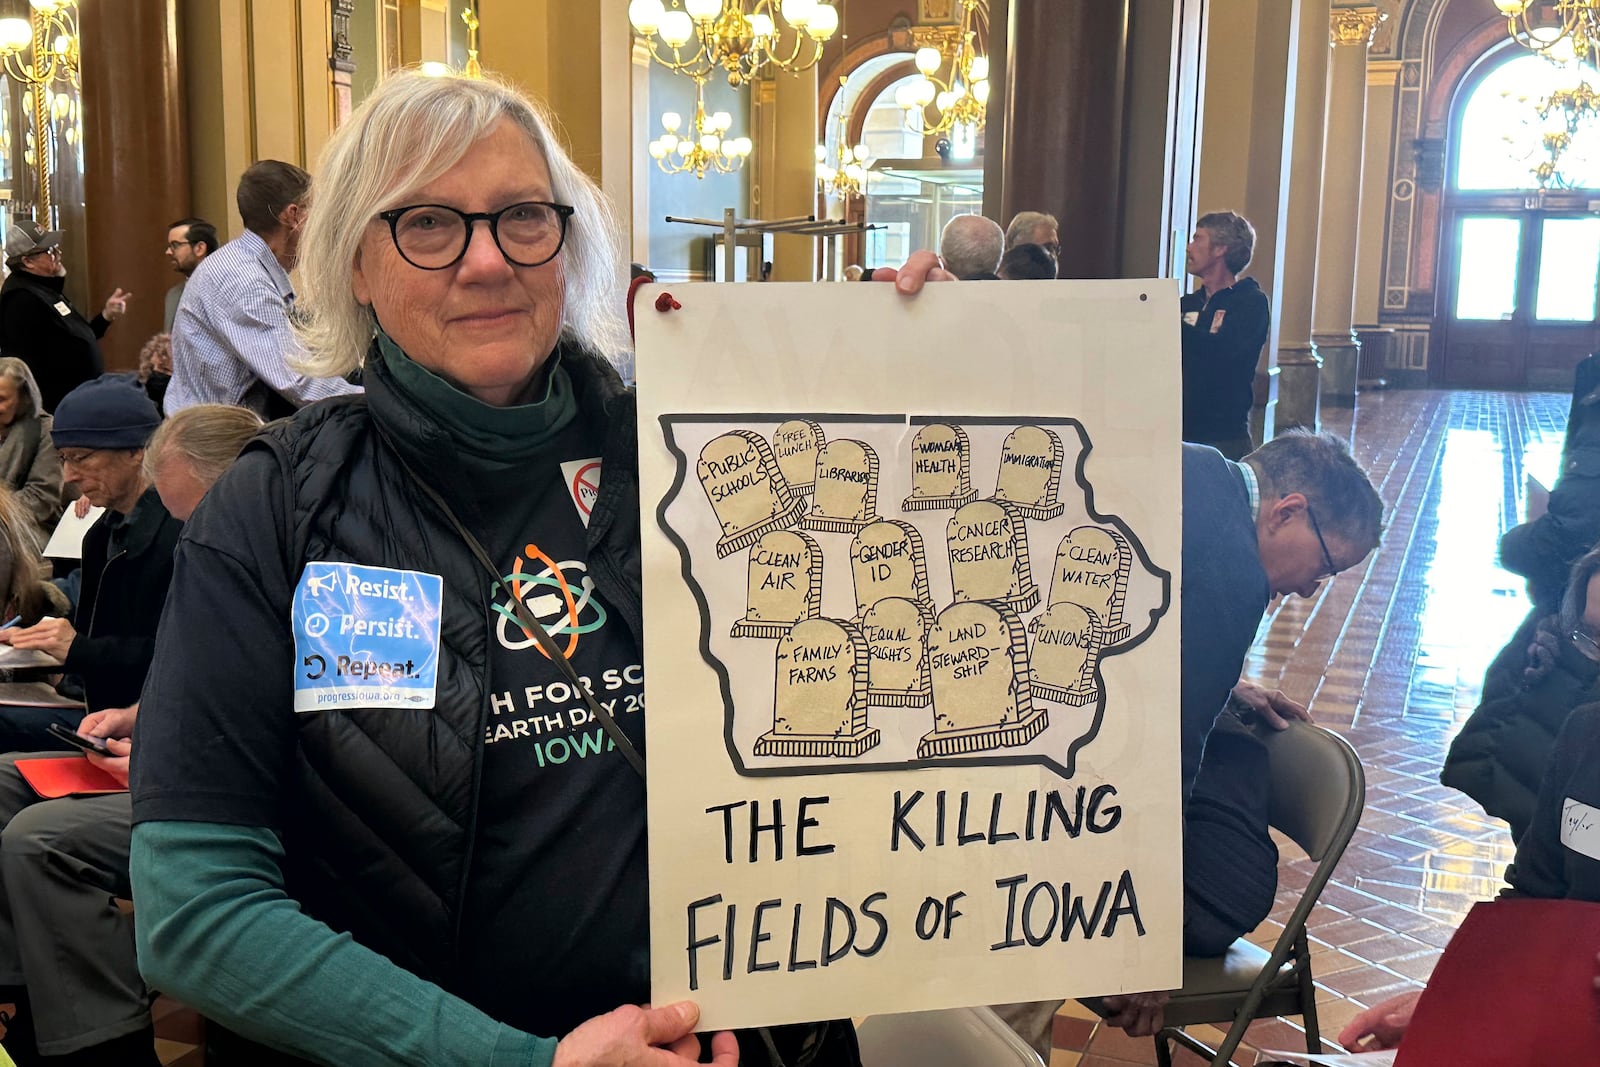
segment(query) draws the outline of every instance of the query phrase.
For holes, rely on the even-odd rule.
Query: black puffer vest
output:
[[[308,560],[341,561],[435,573],[443,577],[440,665],[434,709],[333,710],[300,716],[296,780],[285,794],[286,888],[308,913],[447,990],[460,992],[460,916],[471,865],[487,708],[486,675],[490,634],[489,580],[444,517],[414,483],[406,465],[443,497],[470,531],[480,529],[472,503],[459,490],[463,468],[446,433],[398,390],[376,354],[366,362],[366,396],[323,402],[268,430],[250,447],[274,452],[284,470],[287,498],[275,511],[288,518],[279,536],[292,582]],[[586,353],[566,349],[561,356],[574,384],[581,417],[604,432],[602,482],[588,528],[589,574],[641,643],[641,566],[634,395],[605,361]]]

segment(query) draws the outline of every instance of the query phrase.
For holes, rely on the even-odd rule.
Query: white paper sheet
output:
[[[45,558],[68,559],[81,559],[83,536],[105,510],[101,507],[91,507],[83,518],[77,518],[74,506],[69,505],[50,538],[42,554]]]

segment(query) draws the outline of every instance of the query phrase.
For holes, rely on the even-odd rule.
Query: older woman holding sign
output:
[[[364,366],[367,395],[325,401],[268,430],[213,489],[187,526],[139,724],[132,859],[141,965],[149,981],[248,1037],[317,1061],[341,1064],[670,1064],[701,1059],[693,1004],[648,1006],[649,978],[640,611],[640,537],[634,400],[607,359],[625,350],[618,241],[601,194],[565,155],[539,110],[502,83],[399,74],[385,81],[332,139],[316,181],[302,259],[308,373],[333,376]],[[797,1062],[856,1063],[848,1024],[711,1040],[712,1062]],[[578,501],[569,473],[602,463],[597,499]]]

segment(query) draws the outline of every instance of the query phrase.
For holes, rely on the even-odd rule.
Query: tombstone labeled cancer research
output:
[[[811,506],[805,515],[803,525],[808,530],[853,534],[879,519],[877,504],[879,461],[876,452],[865,443],[850,438],[827,442],[818,453],[815,482]]]
[[[824,757],[856,757],[880,743],[880,732],[867,724],[869,664],[867,645],[859,630],[850,623],[826,619],[809,619],[798,624],[779,640],[775,664],[773,728],[759,738],[754,747],[755,756]]]
[[[1091,610],[1076,604],[1063,602],[1051,605],[1027,626],[1033,636],[1031,659],[1033,672],[1031,690],[1035,698],[1077,706],[1089,704],[1099,697],[1099,689],[1095,677],[1101,644],[1099,624]]]
[[[1023,745],[1039,735],[1049,725],[1046,708],[1033,706],[1026,634],[1016,615],[1003,606],[986,603],[956,603],[942,611],[929,635],[929,661],[933,699],[934,727],[918,744],[918,758],[949,756]]]
[[[1123,620],[1131,563],[1131,553],[1125,538],[1115,530],[1094,526],[1082,526],[1069,531],[1058,548],[1051,584],[1049,604],[1074,603],[1091,610],[1102,627],[1102,646],[1109,646],[1126,639],[1131,634],[1131,625]]]
[[[1007,436],[1003,444],[994,498],[1012,504],[1024,517],[1037,520],[1052,520],[1064,513],[1064,505],[1058,499],[1063,457],[1062,441],[1053,431],[1035,426],[1019,426]]]
[[[955,601],[991,601],[1001,603],[1018,613],[1029,611],[1039,603],[1039,588],[1032,579],[1025,523],[1021,515],[1012,505],[991,500],[978,500],[959,509],[947,523],[947,544]]]
[[[861,633],[867,645],[870,664],[868,698],[871,705],[883,707],[925,707],[931,702],[931,680],[928,655],[929,632],[934,624],[934,614],[926,604],[900,597],[878,600],[861,618]]]
[[[977,493],[971,483],[971,444],[963,428],[935,422],[917,431],[912,443],[912,490],[902,504],[903,511],[952,510],[976,500]]]
[[[860,619],[872,605],[885,598],[898,597],[916,601],[931,606],[925,552],[920,533],[910,524],[894,520],[885,520],[864,527],[851,542],[850,555],[857,607],[856,618]]]
[[[735,430],[718,436],[706,444],[697,463],[697,475],[723,530],[716,549],[720,559],[754,544],[768,531],[792,526],[800,519],[805,502],[791,492],[764,437],[748,430]]]
[[[751,549],[748,564],[748,586],[745,616],[733,625],[731,635],[736,638],[780,638],[801,620],[820,617],[823,557],[816,543],[804,533],[792,530],[776,530],[766,533]]]
[[[825,443],[825,436],[820,424],[807,420],[790,420],[778,426],[773,436],[773,450],[780,470],[793,491],[801,495],[813,492],[818,454]]]

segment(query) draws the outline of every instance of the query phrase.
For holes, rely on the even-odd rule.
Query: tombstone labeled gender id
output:
[[[795,530],[775,530],[764,534],[750,552],[748,568],[747,614],[732,626],[731,636],[737,638],[780,638],[799,622],[820,616],[823,556],[815,542],[805,534]]]
[[[867,645],[859,630],[851,623],[826,619],[808,619],[797,624],[778,641],[775,668],[775,696],[772,729],[760,737],[753,748],[755,756],[818,757],[856,757],[880,743],[880,732],[868,724],[869,659]]]
[[[810,494],[814,487],[818,455],[825,442],[824,432],[819,424],[808,420],[790,420],[778,426],[773,436],[773,450],[780,470],[793,491],[799,494]]]
[[[1058,499],[1064,451],[1060,439],[1052,430],[1029,425],[1017,427],[1004,440],[993,498],[1013,504],[1024,517],[1039,520],[1052,520],[1064,513],[1064,506]]]
[[[1096,526],[1082,526],[1069,531],[1059,546],[1052,576],[1049,604],[1074,603],[1089,609],[1101,624],[1102,648],[1126,639],[1131,634],[1131,626],[1123,618],[1131,565],[1131,552],[1125,538],[1118,531]]]
[[[935,422],[917,431],[912,443],[912,487],[910,495],[903,501],[902,509],[907,512],[956,509],[975,500],[977,493],[971,483],[971,445],[967,435],[962,428]]]
[[[918,758],[958,755],[1024,745],[1040,734],[1049,725],[1046,708],[1033,706],[1026,634],[1016,615],[1004,606],[988,603],[955,603],[941,612],[929,635],[929,661],[933,698],[934,728],[919,741]]]
[[[804,501],[793,494],[778,468],[769,445],[763,436],[748,430],[734,430],[714,438],[702,449],[696,473],[721,526],[722,534],[716,549],[720,559],[755,544],[768,531],[794,526],[803,513]]]
[[[902,597],[931,606],[925,552],[920,533],[910,524],[895,520],[884,520],[864,527],[851,542],[850,555],[857,607],[856,620],[860,619],[874,603],[889,597]]]
[[[877,512],[877,492],[879,472],[879,457],[870,446],[858,440],[842,439],[827,442],[818,453],[815,482],[811,506],[802,524],[808,530],[853,534],[879,519]]]
[[[1027,612],[1039,604],[1040,592],[1031,575],[1025,521],[1013,505],[993,500],[978,500],[959,509],[947,523],[947,544],[955,601],[991,601],[1001,603],[1018,613]]]
[[[928,637],[934,622],[933,612],[926,604],[902,597],[891,597],[878,601],[867,610],[861,620],[861,633],[867,645],[870,664],[868,700],[872,705],[883,707],[926,707],[931,701],[931,679],[928,656]]]
[[[1031,658],[1033,673],[1031,691],[1035,698],[1079,706],[1091,703],[1100,696],[1095,674],[1101,645],[1100,626],[1093,612],[1078,604],[1063,602],[1051,605],[1027,626],[1033,635]]]

